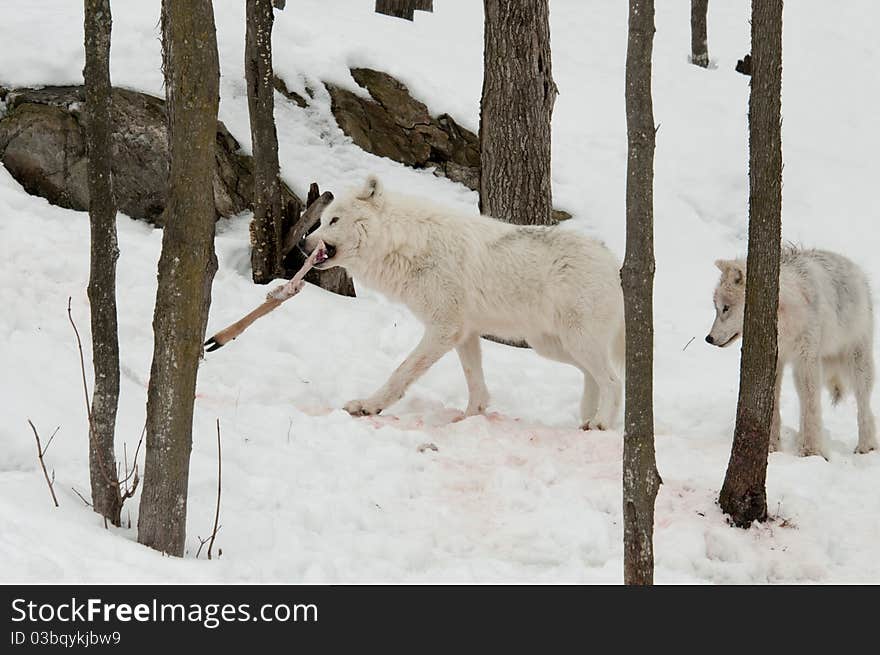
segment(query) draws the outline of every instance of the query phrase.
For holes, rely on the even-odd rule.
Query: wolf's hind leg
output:
[[[851,374],[857,403],[858,419],[858,444],[855,453],[866,453],[878,448],[875,420],[870,405],[870,398],[874,381],[874,369],[873,354],[870,342],[855,347],[851,354]]]
[[[488,405],[489,399],[489,393],[485,384],[482,362],[480,336],[476,333],[469,336],[455,348],[459,357],[467,384],[469,400],[465,415],[472,416],[484,413]]]
[[[563,335],[563,345],[568,353],[576,360],[577,365],[588,373],[597,384],[597,406],[593,420],[584,428],[608,429],[616,423],[620,407],[622,392],[622,380],[610,357],[610,340],[603,340],[582,331],[576,331]]]
[[[582,424],[586,425],[594,422],[598,406],[599,387],[595,380],[588,370],[577,361],[563,346],[560,339],[555,336],[546,334],[527,338],[527,342],[537,354],[552,360],[573,365],[580,369],[584,376],[584,387],[580,409]]]
[[[771,452],[776,452],[781,450],[781,442],[780,438],[781,428],[780,398],[782,381],[784,369],[784,364],[780,361],[777,365],[774,387],[774,405],[771,423],[769,450]]]

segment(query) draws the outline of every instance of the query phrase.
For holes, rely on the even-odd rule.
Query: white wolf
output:
[[[330,257],[317,268],[343,267],[358,281],[407,306],[426,328],[421,341],[382,387],[368,398],[347,403],[344,408],[353,415],[375,415],[404,396],[406,389],[444,354],[455,348],[464,371],[469,397],[466,416],[485,412],[489,399],[482,370],[480,335],[490,334],[507,339],[525,339],[539,355],[574,365],[584,373],[584,389],[580,412],[584,428],[604,429],[613,425],[618,416],[622,393],[621,372],[624,343],[623,300],[617,259],[603,244],[574,232],[555,228],[514,226],[489,217],[461,214],[412,197],[384,192],[378,180],[371,176],[363,189],[333,201],[323,212],[320,227],[306,237],[305,247],[309,252],[323,239]]]
[[[775,386],[775,404],[771,432],[771,450],[778,450],[780,430],[779,395],[784,367],[791,362],[800,403],[801,454],[827,456],[822,437],[820,390],[824,380],[835,404],[849,388],[855,393],[858,412],[858,438],[857,453],[865,453],[877,448],[874,419],[870,406],[874,375],[873,348],[873,313],[870,289],[864,273],[852,262],[839,254],[818,250],[807,250],[787,247],[782,250],[778,318],[778,361]],[[716,318],[706,341],[720,347],[728,346],[741,336],[745,296],[745,262],[741,260],[717,260],[716,265],[723,273],[714,295]]]

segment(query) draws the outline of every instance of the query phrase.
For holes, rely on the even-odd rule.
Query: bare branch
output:
[[[89,507],[93,507],[92,503],[87,500],[76,488],[72,487],[71,486],[71,490],[83,501],[85,505]]]
[[[212,549],[215,537],[219,529],[218,523],[219,517],[221,490],[222,461],[221,452],[221,435],[219,417],[216,421],[217,433],[218,459],[218,480],[216,504],[214,527],[213,531],[210,537],[210,542],[208,547],[207,556],[209,560],[212,559]]]
[[[81,367],[81,371],[82,383],[88,420],[90,445],[96,454],[101,474],[107,484],[112,487],[116,487],[118,492],[119,483],[108,473],[100,450],[97,445],[95,435],[94,424],[91,409],[91,402],[88,390],[82,343],[78,329],[72,316],[71,304],[72,298],[69,296],[67,311],[69,321],[75,333],[78,349]]]
[[[28,418],[28,422],[34,434],[38,451],[38,459],[51,494],[55,507],[60,507],[54,490],[53,480],[54,482],[54,473],[51,480],[46,468],[43,457],[45,452],[41,445],[40,437],[36,428],[32,421]]]
[[[56,435],[60,429],[59,425],[52,434],[49,439],[46,445],[43,449],[44,456],[47,452],[50,446]]]

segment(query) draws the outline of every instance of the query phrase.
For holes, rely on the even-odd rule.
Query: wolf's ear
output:
[[[361,200],[367,201],[376,202],[382,197],[383,191],[382,185],[378,178],[374,175],[370,175],[367,180],[364,187],[357,197]]]
[[[725,280],[729,280],[738,285],[743,283],[744,279],[744,268],[741,261],[733,260],[722,260],[720,259],[715,261],[715,265],[722,273]]]

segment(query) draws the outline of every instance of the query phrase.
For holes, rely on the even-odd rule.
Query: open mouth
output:
[[[316,268],[321,269],[328,268],[324,265],[335,256],[336,252],[335,246],[325,243],[323,248],[318,251],[315,256],[315,261],[314,263]]]

